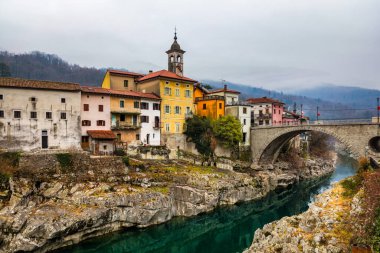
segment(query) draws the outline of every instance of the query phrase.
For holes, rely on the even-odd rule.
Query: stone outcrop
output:
[[[263,253],[281,252],[285,253],[316,253],[314,252],[339,253],[348,252],[349,240],[354,232],[350,223],[351,218],[361,212],[360,208],[360,193],[353,200],[342,196],[343,187],[339,184],[335,184],[333,188],[317,196],[314,202],[307,211],[301,214],[289,217],[285,217],[278,221],[267,224],[261,229],[256,230],[252,245],[244,253],[262,252]]]
[[[118,160],[116,164],[119,169],[110,169],[105,167],[103,172],[99,168],[86,171],[85,167],[95,161],[84,159],[86,166],[79,166],[77,171],[84,174],[79,178],[73,177],[75,170],[61,170],[56,166],[51,173],[44,163],[44,169],[38,173],[38,168],[34,167],[36,173],[23,175],[19,173],[10,180],[10,199],[2,204],[0,211],[0,252],[11,252],[30,251],[43,252],[77,243],[83,240],[128,227],[144,227],[165,222],[176,216],[190,216],[213,210],[217,206],[262,198],[272,190],[293,184],[304,178],[329,174],[333,169],[333,164],[312,163],[301,173],[284,164],[277,164],[269,168],[257,168],[249,173],[243,173],[207,167],[201,168],[182,161],[147,163],[149,162],[131,161],[132,165],[127,170]],[[96,161],[99,166],[105,162]],[[46,171],[50,173],[50,177],[45,176]]]

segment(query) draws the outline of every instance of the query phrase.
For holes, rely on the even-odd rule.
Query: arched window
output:
[[[170,62],[174,62],[174,56],[171,56],[170,58]]]
[[[177,56],[177,62],[181,62],[181,56]]]

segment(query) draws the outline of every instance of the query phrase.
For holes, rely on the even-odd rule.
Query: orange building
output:
[[[207,89],[206,89],[199,84],[194,85],[194,96],[195,114],[202,117],[208,117],[212,119],[217,119],[225,115],[225,100],[224,96],[214,95],[210,95]]]

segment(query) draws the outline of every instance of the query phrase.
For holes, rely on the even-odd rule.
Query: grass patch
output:
[[[130,161],[128,156],[123,156],[122,159],[123,163],[127,166],[131,165],[130,164]]]
[[[345,197],[352,197],[359,191],[362,184],[362,180],[361,177],[357,176],[353,176],[355,177],[351,177],[344,180],[340,183],[344,190],[341,194]]]
[[[59,153],[55,155],[57,156],[56,157],[61,167],[61,168],[66,170],[72,168],[73,164],[73,159],[72,154],[68,153]]]
[[[158,192],[164,194],[164,195],[168,195],[170,190],[168,186],[164,186],[166,187],[150,187],[150,189],[156,192]]]

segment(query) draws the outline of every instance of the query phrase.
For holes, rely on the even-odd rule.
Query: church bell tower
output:
[[[174,41],[171,46],[171,48],[167,51],[166,52],[168,55],[168,71],[172,72],[180,76],[183,76],[183,54],[186,52],[180,48],[180,46],[177,41],[177,34],[175,29],[174,37]]]

